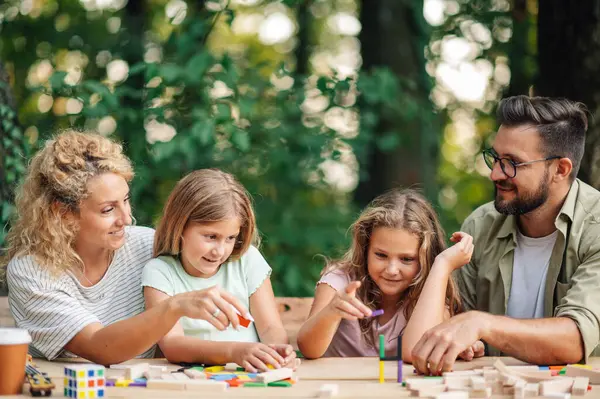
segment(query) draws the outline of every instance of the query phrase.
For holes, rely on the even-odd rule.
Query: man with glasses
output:
[[[595,351],[600,339],[600,192],[576,178],[583,154],[587,121],[585,105],[567,100],[538,97],[516,96],[501,101],[497,114],[500,127],[491,147],[483,152],[484,161],[490,169],[490,177],[495,186],[495,200],[477,209],[464,222],[462,230],[473,236],[475,247],[471,262],[454,273],[466,311],[426,332],[412,352],[413,363],[418,370],[429,375],[452,369],[458,355],[472,357],[479,340],[485,342],[487,354],[513,356],[533,364],[562,364],[584,362]]]

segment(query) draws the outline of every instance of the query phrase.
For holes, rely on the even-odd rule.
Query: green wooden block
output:
[[[204,367],[200,366],[195,366],[190,369],[195,370],[196,370],[200,372],[203,372],[204,371]]]
[[[267,385],[265,383],[259,382],[247,382],[242,386],[247,387],[266,387]]]
[[[291,387],[292,385],[290,382],[286,381],[277,381],[269,383],[268,382],[268,386],[273,387]]]

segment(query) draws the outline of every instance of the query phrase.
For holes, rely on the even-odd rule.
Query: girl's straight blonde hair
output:
[[[74,242],[79,230],[78,222],[73,218],[68,218],[66,214],[77,214],[81,202],[89,195],[87,184],[93,178],[105,173],[114,173],[122,177],[129,183],[133,177],[133,169],[120,144],[98,134],[69,130],[61,133],[46,142],[42,149],[35,154],[30,162],[26,176],[16,194],[16,215],[6,239],[7,245],[7,255],[0,261],[0,265],[5,266],[13,257],[31,255],[40,266],[55,274],[74,268],[83,268],[83,262],[74,249]]]
[[[177,184],[169,196],[164,207],[163,214],[155,233],[153,253],[155,257],[165,255],[176,256],[180,254],[181,248],[181,241],[184,230],[189,223],[208,223],[221,221],[233,217],[239,217],[241,227],[240,232],[229,260],[237,260],[245,253],[251,244],[258,245],[255,217],[250,197],[246,190],[231,174],[215,169],[203,169],[192,172],[181,179]]]
[[[357,297],[370,308],[378,309],[381,303],[382,297],[381,291],[369,275],[367,261],[370,242],[374,229],[381,227],[403,229],[417,236],[419,241],[419,250],[418,254],[419,272],[403,295],[398,306],[403,308],[404,318],[408,321],[413,311],[435,258],[446,248],[444,232],[434,210],[427,200],[415,190],[408,189],[400,190],[396,189],[388,192],[374,199],[351,226],[352,236],[351,246],[341,259],[329,262],[321,275],[334,271],[340,271],[349,276],[351,281],[360,281],[361,285],[357,292]],[[446,305],[452,315],[459,313],[462,309],[461,301],[454,281],[450,279],[446,292]],[[363,337],[369,345],[374,346],[373,319],[361,319],[359,323]]]

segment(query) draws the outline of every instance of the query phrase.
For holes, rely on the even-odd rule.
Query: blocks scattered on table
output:
[[[86,398],[103,398],[105,395],[105,367],[99,365],[89,364],[75,365],[65,366],[64,371],[64,396],[67,397],[81,399]]]
[[[585,395],[588,390],[591,374],[600,372],[586,367],[566,366],[567,374],[576,374],[576,377],[562,376],[553,377],[550,372],[558,370],[547,367],[540,369],[536,366],[506,366],[499,360],[494,363],[494,368],[486,367],[481,369],[443,373],[443,377],[435,379],[427,378],[409,378],[405,381],[405,385],[413,397],[444,399],[473,398],[489,398],[493,395],[509,395],[515,399],[535,398],[540,396],[550,398],[569,398],[573,395],[578,396]]]

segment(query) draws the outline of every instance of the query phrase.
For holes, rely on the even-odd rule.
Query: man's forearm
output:
[[[576,323],[570,318],[560,317],[537,319],[516,319],[508,317],[486,314],[486,321],[481,337],[485,342],[506,354],[533,364],[560,364],[579,363],[584,357],[584,348],[580,332]]]

